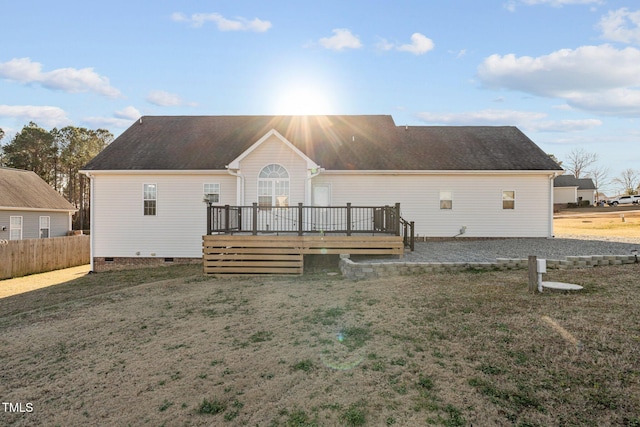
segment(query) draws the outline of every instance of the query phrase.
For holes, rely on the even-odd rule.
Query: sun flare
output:
[[[276,113],[284,115],[310,115],[331,114],[332,108],[326,96],[319,88],[307,86],[302,86],[285,90],[278,99],[276,105]]]

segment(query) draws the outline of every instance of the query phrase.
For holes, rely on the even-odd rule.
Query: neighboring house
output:
[[[596,189],[593,180],[590,178],[584,178],[576,179],[574,175],[562,175],[554,178],[554,205],[563,205],[565,206],[570,203],[581,204],[587,201],[589,205],[594,205],[596,198]]]
[[[458,127],[396,126],[390,115],[365,116],[242,116],[142,117],[83,168],[82,172],[91,178],[92,216],[92,257],[101,260],[200,258],[202,251],[202,235],[207,233],[205,196],[216,205],[246,206],[256,202],[262,207],[303,204],[318,206],[380,206],[401,203],[402,217],[415,223],[416,236],[445,238],[462,234],[466,237],[549,237],[553,235],[553,178],[563,170],[516,127]]]
[[[30,171],[0,167],[0,240],[15,240],[43,238],[65,236],[72,228],[72,216],[77,210],[65,199],[35,173]]]

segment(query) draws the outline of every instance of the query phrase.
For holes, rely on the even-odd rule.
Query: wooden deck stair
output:
[[[368,235],[334,236],[309,235],[305,236],[289,235],[260,235],[222,234],[203,236],[203,253],[204,273],[209,274],[302,274],[304,265],[303,258],[304,254],[341,254],[364,255],[397,255],[402,257],[404,250],[404,245],[402,236],[384,235],[372,236]]]

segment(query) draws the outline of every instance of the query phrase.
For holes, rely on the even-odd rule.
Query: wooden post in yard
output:
[[[529,282],[528,287],[529,292],[534,293],[537,291],[537,256],[528,256],[528,278]]]

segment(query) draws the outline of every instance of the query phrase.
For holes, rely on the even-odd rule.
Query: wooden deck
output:
[[[303,256],[307,254],[341,254],[364,255],[397,255],[402,258],[404,251],[403,236],[387,235],[377,235],[373,236],[361,235],[344,236],[334,235],[266,235],[221,234],[203,236],[203,255],[204,273],[209,274],[303,274]]]

